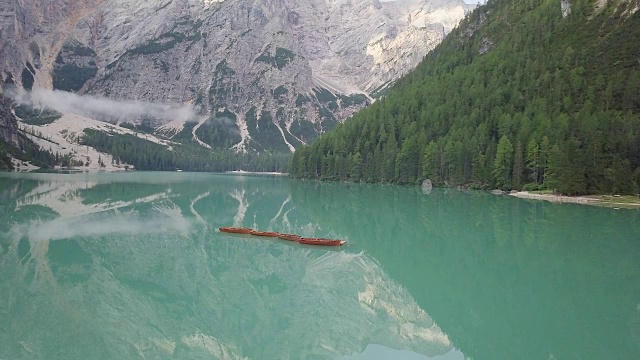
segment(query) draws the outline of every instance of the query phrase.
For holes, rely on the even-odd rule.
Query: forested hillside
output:
[[[550,0],[490,0],[488,4],[475,10],[410,74],[398,82],[383,100],[362,111],[311,145],[298,150],[294,156],[291,172],[297,177],[340,180],[351,179],[373,182],[415,183],[427,177],[439,184],[453,185],[466,184],[481,188],[494,187],[505,189],[551,189],[567,194],[604,193],[630,193],[638,191],[640,172],[640,18],[640,1]]]

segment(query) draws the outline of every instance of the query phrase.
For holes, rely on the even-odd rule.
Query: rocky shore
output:
[[[532,193],[525,191],[513,192],[508,195],[520,198],[529,199],[542,200],[557,203],[572,203],[592,205],[614,206],[633,207],[640,207],[640,196],[636,202],[629,202],[626,196],[624,201],[619,196],[615,195],[585,196],[569,196],[553,194],[544,194]],[[620,198],[620,201],[616,200]]]

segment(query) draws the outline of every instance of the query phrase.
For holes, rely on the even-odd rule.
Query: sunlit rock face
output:
[[[469,8],[462,0],[401,0],[386,2],[375,0],[257,0],[161,0],[139,1],[126,0],[40,1],[19,2],[0,0],[2,36],[0,40],[0,74],[27,88],[34,86],[105,96],[115,99],[194,104],[202,114],[212,114],[231,119],[236,128],[235,149],[242,151],[249,149],[290,151],[311,140],[371,102],[372,98],[397,78],[411,70],[462,19]],[[206,144],[215,147],[221,144]]]

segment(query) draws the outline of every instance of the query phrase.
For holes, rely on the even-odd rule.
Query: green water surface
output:
[[[437,189],[426,195],[416,188],[370,185],[303,182],[277,177],[140,172],[117,174],[0,174],[0,359],[398,359],[402,360],[517,359],[640,359],[640,210],[619,210],[517,199],[485,193]],[[349,240],[342,248],[320,248],[283,241],[218,233],[217,227],[231,225]]]

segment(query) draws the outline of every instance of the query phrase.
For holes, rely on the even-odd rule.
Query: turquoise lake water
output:
[[[477,192],[437,189],[425,195],[418,188],[371,185],[304,182],[277,177],[137,172],[117,174],[26,174],[0,173],[0,359],[385,359],[416,360],[503,359],[634,359],[640,355],[640,212],[526,200]],[[320,248],[282,241],[218,233],[217,227],[232,225],[348,240],[342,248]]]

